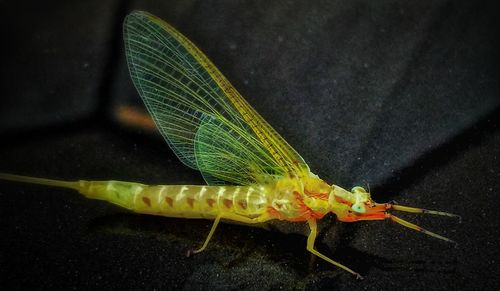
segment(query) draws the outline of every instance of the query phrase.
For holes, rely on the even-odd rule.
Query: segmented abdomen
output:
[[[166,185],[150,186],[142,184],[116,181],[104,181],[102,182],[91,182],[82,193],[91,198],[107,200],[136,212],[173,217],[198,218],[212,218],[223,212],[230,212],[251,218],[258,217],[265,212],[268,205],[266,195],[269,189],[265,187],[251,186],[203,186],[181,185]]]

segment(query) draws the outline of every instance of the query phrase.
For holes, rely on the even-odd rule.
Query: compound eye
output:
[[[354,204],[353,204],[351,208],[352,208],[352,210],[358,213],[365,213],[365,209],[366,210],[363,204],[361,203],[356,203]]]

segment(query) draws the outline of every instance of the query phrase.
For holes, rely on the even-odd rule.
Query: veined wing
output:
[[[162,135],[182,162],[195,169],[200,169],[208,183],[216,183],[221,180],[243,184],[253,183],[261,173],[288,174],[297,177],[310,169],[300,156],[242,97],[204,54],[186,38],[169,25],[156,17],[145,12],[136,11],[127,16],[124,23],[124,35],[127,60],[132,79]],[[253,177],[247,176],[249,169],[236,169],[232,167],[221,165],[214,167],[210,157],[222,150],[242,159],[254,158],[246,163],[252,165]],[[221,140],[205,138],[216,133],[222,134],[221,130],[229,130],[232,138],[246,141],[223,150]],[[254,151],[254,155],[245,155],[243,151]],[[245,165],[244,159],[232,165]],[[199,146],[195,146],[195,142],[203,142]]]
[[[263,145],[257,137],[227,123],[220,120],[207,116],[203,120],[201,125],[196,135],[195,150],[198,165],[203,171],[205,179],[209,182],[206,176],[207,174],[216,178],[236,184],[253,184],[251,183],[265,184],[269,182],[285,175],[285,171],[283,167],[279,166],[273,158],[268,154]]]

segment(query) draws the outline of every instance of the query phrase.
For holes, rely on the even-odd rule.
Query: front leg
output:
[[[307,250],[318,257],[338,267],[343,269],[348,272],[356,276],[357,279],[363,279],[363,278],[359,273],[355,272],[349,268],[337,262],[318,252],[314,247],[315,241],[317,234],[317,225],[316,220],[312,219],[307,221],[310,228],[310,233],[307,240]]]

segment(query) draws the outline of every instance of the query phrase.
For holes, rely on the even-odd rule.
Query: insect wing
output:
[[[200,125],[203,114],[217,115],[223,112],[234,110],[223,98],[223,93],[200,64],[185,47],[172,33],[163,22],[144,12],[134,12],[126,17],[124,24],[124,36],[127,60],[133,82],[161,133],[182,162],[192,168],[198,169],[194,155],[194,137]],[[230,118],[237,114],[228,114]]]
[[[268,172],[270,168],[283,168],[287,172],[296,174],[304,169],[309,169],[304,161],[264,119],[247,103],[203,53],[196,48],[191,42],[172,27],[158,18],[145,12],[136,11],[127,16],[124,23],[124,38],[128,65],[133,82],[157,126],[169,145],[183,163],[190,167],[201,171],[208,183],[220,183],[224,180],[241,184],[251,183],[255,176]],[[218,153],[217,147],[222,145],[218,140],[205,138],[213,133],[228,129],[233,130],[231,137],[247,141],[231,148],[233,156],[239,157],[254,158],[254,161],[247,161],[254,173],[246,181],[242,179],[243,173],[248,173],[249,168],[230,174],[235,168],[221,166],[213,167],[207,151],[209,149]],[[255,151],[253,155],[245,155],[242,151]],[[194,143],[202,141],[202,145],[196,147]],[[197,133],[203,125],[204,132]],[[269,166],[268,161],[274,161],[274,165]],[[196,155],[201,155],[199,162]]]
[[[259,139],[252,135],[248,134],[237,127],[231,127],[232,124],[222,122],[208,116],[204,119],[196,136],[195,151],[199,168],[203,168],[203,175],[207,181],[212,177],[232,183],[245,185],[250,184],[265,184],[276,178],[284,176],[284,170],[265,150],[265,148]]]

